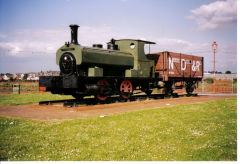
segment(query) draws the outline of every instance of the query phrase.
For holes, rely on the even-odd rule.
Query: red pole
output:
[[[214,51],[214,68],[213,72],[214,70],[213,81],[213,92],[216,93],[215,82],[215,56],[217,45],[215,41],[214,41],[212,45],[212,47]]]
[[[214,75],[213,80],[214,84],[213,89],[214,89],[214,93],[216,93],[215,86],[215,47],[214,49]]]

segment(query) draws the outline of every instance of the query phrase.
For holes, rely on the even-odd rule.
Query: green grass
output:
[[[125,160],[130,161],[134,160],[175,161],[237,161],[237,98],[232,98],[212,102],[161,108],[131,112],[103,117],[95,117],[83,119],[77,119],[65,121],[52,121],[48,122],[0,117],[0,159],[13,161],[18,160],[30,161],[41,160],[103,160]]]
[[[72,96],[64,95],[54,95],[50,93],[37,93],[33,94],[8,94],[0,95],[0,106],[3,105],[21,105],[36,104],[40,101],[60,100],[63,99],[73,99],[73,97]]]

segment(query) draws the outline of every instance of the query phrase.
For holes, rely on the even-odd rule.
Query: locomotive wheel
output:
[[[175,94],[173,93],[175,89],[174,83],[165,83],[165,94],[170,96],[173,95]]]
[[[133,87],[132,83],[128,80],[124,80],[124,82],[123,80],[120,86],[120,96],[125,99],[129,99],[131,96],[133,92]]]
[[[104,92],[105,89],[109,84],[107,80],[101,79],[103,80],[99,80],[97,83],[98,86],[100,86],[100,93],[96,95],[97,99],[101,101],[105,101],[108,97]]]

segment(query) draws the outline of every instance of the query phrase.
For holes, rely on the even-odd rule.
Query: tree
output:
[[[228,70],[224,73],[227,74],[231,74],[231,71]]]
[[[210,84],[214,83],[213,82],[213,78],[207,78],[205,79],[204,80],[204,81]]]
[[[23,79],[26,80],[27,80],[27,79],[29,75],[28,73],[25,73]]]

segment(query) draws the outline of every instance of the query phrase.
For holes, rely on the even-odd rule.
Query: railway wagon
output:
[[[186,88],[187,93],[191,94],[196,87],[197,87],[196,84],[203,78],[204,58],[202,57],[190,55],[179,53],[164,51],[165,52],[160,52],[146,55],[148,58],[154,60],[155,66],[155,77],[157,78],[161,78],[164,83],[165,83],[167,91],[168,92],[172,93],[175,89],[180,89],[185,86]]]
[[[83,46],[78,43],[78,38],[77,33],[79,25],[70,25],[71,31],[71,42],[65,42],[65,44],[57,50],[56,57],[56,64],[59,65],[60,71],[60,76],[41,76],[39,80],[39,91],[49,91],[55,94],[60,94],[71,95],[77,99],[81,99],[85,96],[93,95],[100,101],[104,101],[113,95],[118,95],[124,99],[128,99],[133,95],[134,91],[144,92],[148,95],[151,94],[154,88],[164,88],[167,94],[172,94],[175,89],[185,87],[188,94],[191,94],[196,87],[198,82],[201,81],[203,73],[203,58],[171,52],[163,52],[151,54],[145,54],[144,47],[147,44],[155,44],[154,42],[142,40],[130,39],[122,39],[118,40],[112,39],[107,44],[107,49],[104,49],[101,44],[94,44],[93,47],[89,47]],[[178,85],[180,81],[181,85]]]

